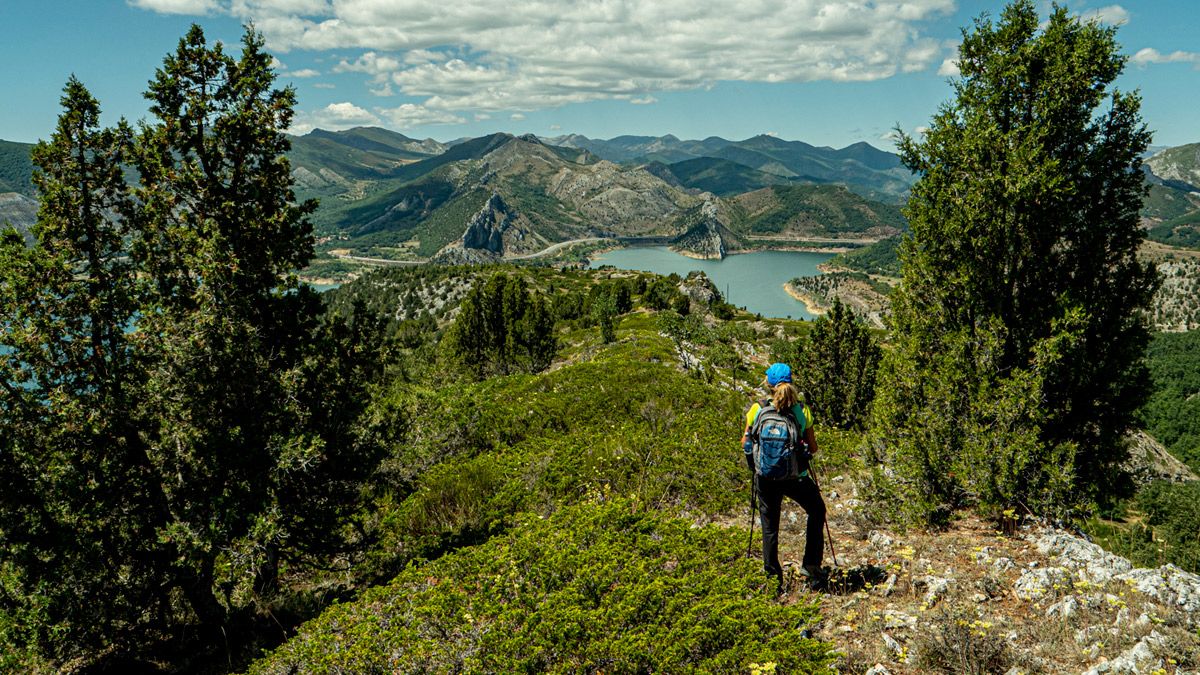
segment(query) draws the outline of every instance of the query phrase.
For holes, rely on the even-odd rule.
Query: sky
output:
[[[235,46],[248,22],[264,34],[281,83],[295,86],[299,100],[292,132],[379,125],[415,138],[456,139],[501,131],[551,136],[576,132],[593,138],[638,135],[741,139],[764,133],[838,148],[863,140],[890,151],[894,127],[917,133],[949,95],[960,29],[984,13],[997,17],[1005,3],[980,0],[45,0],[4,0],[0,24],[0,139],[29,143],[48,136],[54,127],[63,83],[74,73],[102,103],[105,123],[146,118],[145,83],[193,22],[203,26],[208,37]],[[1065,0],[1062,4],[1080,16],[1118,26],[1118,40],[1130,60],[1117,87],[1143,93],[1143,116],[1161,146],[1200,142],[1200,3],[1193,0]]]

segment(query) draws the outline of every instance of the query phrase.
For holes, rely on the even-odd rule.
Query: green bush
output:
[[[510,534],[423,565],[412,565],[388,585],[367,591],[358,601],[334,607],[302,628],[299,635],[250,669],[254,674],[358,672],[570,672],[642,673],[647,672],[746,672],[754,663],[775,662],[782,673],[829,673],[830,647],[800,634],[818,615],[814,603],[777,604],[755,561],[745,557],[740,532],[715,527],[695,528],[690,522],[640,510],[633,502],[572,505],[548,518],[525,516]]]

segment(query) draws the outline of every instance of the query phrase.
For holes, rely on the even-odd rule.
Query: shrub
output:
[[[746,672],[752,663],[773,662],[784,672],[827,672],[832,653],[827,645],[800,635],[818,616],[814,603],[777,604],[755,561],[745,558],[739,533],[715,527],[695,528],[688,522],[640,510],[628,501],[570,506],[548,519],[526,516],[510,534],[426,564],[411,566],[388,585],[368,591],[356,602],[334,607],[302,628],[299,635],[252,668],[251,673],[404,672]]]

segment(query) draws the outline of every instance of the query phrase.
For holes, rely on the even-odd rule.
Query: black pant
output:
[[[785,495],[799,504],[807,513],[807,531],[803,565],[819,567],[822,561],[824,544],[823,539],[823,527],[826,515],[826,508],[815,482],[809,477],[775,480],[755,476],[758,489],[758,501],[763,538],[763,557],[764,569],[769,575],[782,576],[782,570],[778,556],[778,535],[782,501]]]

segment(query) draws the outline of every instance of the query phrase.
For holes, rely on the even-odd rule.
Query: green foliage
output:
[[[35,196],[34,185],[31,179],[33,168],[31,157],[32,146],[26,144],[0,140],[0,192],[15,192],[29,196]]]
[[[599,327],[602,341],[607,344],[616,340],[616,325],[618,313],[617,300],[613,293],[601,293],[592,303],[592,318]]]
[[[888,353],[881,390],[888,395],[875,426],[918,503],[949,505],[978,502],[994,507],[1025,505],[1042,513],[1064,513],[1083,501],[1109,499],[1126,450],[1119,440],[1132,417],[1114,412],[1135,409],[1144,398],[1145,376],[1139,360],[1147,338],[1144,314],[1157,283],[1154,271],[1136,258],[1143,235],[1138,218],[1144,187],[1140,166],[1149,135],[1140,119],[1138,96],[1108,91],[1124,64],[1112,28],[1080,21],[1060,6],[1043,26],[1031,0],[1016,0],[1004,10],[998,23],[980,18],[960,45],[962,77],[953,83],[957,98],[941,107],[923,140],[901,139],[903,162],[921,176],[907,208],[912,234],[900,247],[905,277],[892,299],[896,347]],[[984,469],[1001,471],[996,481],[987,478]],[[989,444],[999,451],[987,461]],[[975,436],[994,427],[989,439]]]
[[[152,119],[135,133],[123,122],[113,129],[98,128],[99,106],[79,82],[69,81],[56,134],[35,150],[42,204],[33,248],[7,234],[0,248],[0,344],[9,348],[0,359],[0,469],[11,488],[0,499],[0,544],[9,552],[0,571],[0,624],[17,625],[18,650],[34,651],[55,662],[142,654],[168,635],[188,636],[174,646],[179,653],[201,654],[248,621],[256,603],[272,600],[282,568],[300,569],[313,558],[328,560],[356,536],[348,517],[359,505],[363,481],[375,466],[379,446],[362,415],[366,385],[381,375],[380,324],[366,319],[320,321],[320,303],[291,273],[313,254],[307,204],[295,204],[285,155],[294,94],[276,89],[260,36],[248,30],[238,59],[209,44],[195,25],[149,84]],[[136,165],[140,182],[132,189],[122,177],[125,163]]]
[[[1196,472],[1200,472],[1200,332],[1157,333],[1145,353],[1154,392],[1138,413],[1138,418],[1145,426],[1148,432],[1158,440],[1174,455],[1186,463]]]
[[[447,353],[466,375],[477,377],[518,372],[539,372],[549,366],[557,349],[554,333],[554,319],[543,300],[530,293],[523,278],[497,274],[482,285],[477,285],[468,292],[461,305],[459,313],[446,335]]]
[[[779,605],[752,560],[745,558],[739,533],[714,527],[694,528],[691,523],[643,511],[628,501],[571,506],[546,519],[526,515],[511,534],[423,565],[413,565],[386,586],[369,591],[354,603],[334,607],[302,629],[301,634],[252,668],[251,673],[414,672],[744,672],[752,663],[774,661],[786,672],[827,672],[832,655],[827,646],[800,634],[816,617],[816,606],[806,603]]]
[[[733,226],[737,231],[751,233],[779,233],[789,229],[799,229],[828,234],[849,234],[862,233],[881,228],[894,232],[908,229],[904,217],[897,207],[869,200],[859,196],[842,186],[816,185],[790,185],[769,187],[763,194],[770,194],[769,206],[742,215]]]
[[[830,265],[847,268],[869,274],[897,277],[901,275],[901,267],[898,254],[898,248],[902,238],[898,236],[884,239],[864,247],[839,254],[829,261]]]
[[[815,320],[806,339],[795,341],[792,349],[776,355],[793,367],[797,385],[806,393],[807,401],[824,422],[842,429],[858,429],[866,423],[868,409],[875,396],[875,383],[881,351],[865,323],[845,305],[836,299],[831,311]]]
[[[1096,541],[1107,549],[1130,560],[1137,566],[1157,567],[1170,562],[1187,571],[1200,574],[1200,542],[1195,534],[1200,531],[1200,482],[1174,483],[1163,481],[1156,481],[1143,487],[1127,506],[1141,519],[1131,518],[1125,521],[1108,521],[1093,519],[1086,523],[1086,530]]]
[[[1200,210],[1196,210],[1152,226],[1147,232],[1147,238],[1169,245],[1190,248],[1200,248]]]

